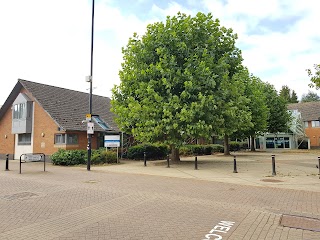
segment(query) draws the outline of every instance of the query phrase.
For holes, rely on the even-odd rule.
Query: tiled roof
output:
[[[29,91],[36,100],[51,117],[63,130],[87,131],[86,124],[82,123],[87,113],[89,113],[89,94],[82,92],[72,90],[53,86],[37,83],[20,79],[18,81],[25,89]],[[114,114],[110,110],[111,106],[110,103],[110,98],[94,95],[92,97],[92,113],[99,115],[102,120],[114,131],[120,131],[114,121]],[[95,130],[100,131],[104,130],[95,123]]]
[[[288,105],[288,109],[291,110],[298,110],[301,114],[303,122],[304,121],[306,121],[319,120],[320,116],[320,101],[316,101],[312,102],[298,103],[290,104]]]

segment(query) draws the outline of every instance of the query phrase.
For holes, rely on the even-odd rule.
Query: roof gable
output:
[[[0,109],[0,120],[3,117],[8,110],[9,109],[11,109],[13,103],[19,94],[22,88],[22,86],[20,82],[18,81],[11,92],[6,100]]]
[[[40,105],[63,130],[68,131],[87,131],[87,126],[81,122],[85,119],[85,117],[89,110],[89,94],[82,92],[72,90],[53,86],[37,83],[21,79],[18,79],[18,82],[15,87],[15,97],[18,95],[22,87],[26,89]],[[110,110],[111,106],[110,102],[110,98],[94,95],[92,97],[92,113],[99,115],[102,120],[106,122],[111,129],[115,131],[120,131],[114,121],[114,114]],[[103,129],[96,124],[96,131],[103,131]],[[6,105],[10,106],[15,98]],[[0,119],[3,110],[5,112],[1,107],[0,114]],[[4,107],[10,97],[10,95],[4,105]]]

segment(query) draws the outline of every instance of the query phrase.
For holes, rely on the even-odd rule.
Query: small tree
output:
[[[291,103],[298,103],[299,102],[298,97],[295,91],[293,90],[292,89],[291,98],[290,104]]]
[[[298,98],[296,93],[295,91],[290,89],[287,85],[283,85],[279,93],[279,96],[283,98],[284,99],[286,103],[296,103],[298,102]]]

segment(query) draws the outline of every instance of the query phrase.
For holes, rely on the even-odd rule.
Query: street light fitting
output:
[[[92,82],[92,76],[86,76],[85,80],[87,81],[85,82]]]

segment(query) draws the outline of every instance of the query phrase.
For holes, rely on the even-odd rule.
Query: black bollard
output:
[[[146,152],[144,152],[144,166],[146,167],[147,166],[146,157]]]
[[[272,155],[272,175],[275,176],[276,175],[275,162],[275,155]]]
[[[198,170],[198,165],[197,156],[195,156],[195,170]]]
[[[167,156],[167,168],[170,168],[169,157],[169,153]]]
[[[319,180],[320,178],[320,157],[318,157],[318,163],[319,175],[318,173],[319,176]]]
[[[6,169],[4,170],[9,171],[9,154],[6,154]]]
[[[237,169],[236,156],[234,156],[234,169],[233,173],[238,173]]]

